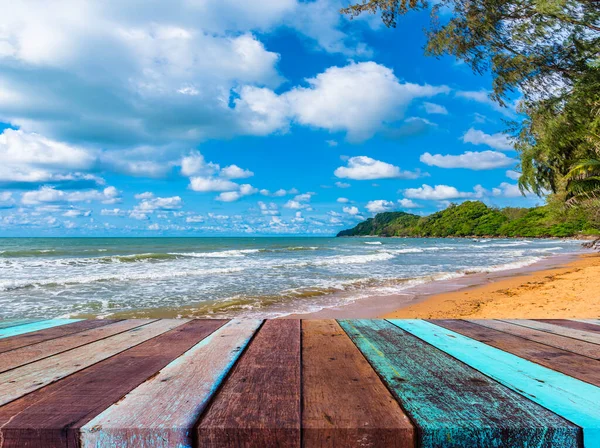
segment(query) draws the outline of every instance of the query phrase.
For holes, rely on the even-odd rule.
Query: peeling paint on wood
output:
[[[84,448],[127,447],[192,447],[193,427],[209,401],[260,325],[262,321],[248,319],[231,321],[193,347],[183,355],[168,365],[156,375],[129,393],[119,402],[112,406],[81,428],[81,443]]]
[[[378,320],[339,321],[341,325],[389,387],[418,428],[421,447],[529,447],[577,447],[579,428],[501,385],[474,369],[386,321]]]
[[[585,448],[596,448],[600,446],[600,388],[531,362],[428,322],[415,320],[389,320],[393,324],[471,366],[488,376],[577,425],[583,429],[583,440]]]

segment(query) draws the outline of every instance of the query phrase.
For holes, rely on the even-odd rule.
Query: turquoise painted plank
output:
[[[384,320],[344,320],[339,323],[379,375],[418,429],[419,446],[427,448],[440,447],[448,448],[483,447],[497,448],[502,447],[540,448],[545,447],[577,447],[581,431],[578,427],[487,377],[474,369]]]
[[[463,362],[577,425],[583,429],[584,448],[600,448],[600,388],[534,363],[428,322],[417,320],[389,320],[396,326],[412,334]]]
[[[28,323],[12,327],[0,329],[0,339],[13,336],[45,329],[68,324],[80,321],[83,319],[52,319],[50,320],[44,320],[36,322]]]
[[[0,329],[2,329],[12,327],[29,323],[36,322],[41,320],[43,319],[3,319],[1,320],[0,321]]]

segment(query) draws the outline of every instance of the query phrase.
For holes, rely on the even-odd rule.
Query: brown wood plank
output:
[[[564,336],[554,334],[497,320],[485,319],[466,319],[466,321],[497,330],[533,341],[575,353],[584,356],[600,360],[600,347],[599,345]]]
[[[528,340],[496,330],[461,320],[431,320],[435,324],[502,350],[546,367],[597,386],[600,386],[600,361],[592,359],[550,346]]]
[[[595,344],[600,345],[600,334],[564,327],[546,322],[542,322],[534,320],[500,319],[499,320],[521,326],[526,327],[545,332],[584,341]]]
[[[272,320],[266,322],[256,335],[243,355],[234,367],[221,389],[207,409],[196,429],[198,446],[223,447],[235,446],[240,447],[263,447],[269,446],[300,447],[300,386],[300,320]]]
[[[0,373],[39,360],[109,337],[137,327],[148,322],[137,319],[129,319],[115,322],[111,324],[66,336],[49,340],[36,344],[30,345],[6,352],[0,354]]]
[[[106,409],[220,327],[227,321],[219,320],[193,320],[130,349],[23,397],[0,408],[0,446],[4,448],[28,446],[43,447],[79,447],[79,428]]]
[[[362,354],[335,320],[307,320],[302,322],[302,394],[303,408],[302,419],[303,447],[344,447],[367,446],[371,448],[398,447],[415,447],[415,430],[409,419]]]
[[[542,322],[561,326],[567,328],[589,332],[600,333],[600,327],[594,324],[571,320],[563,319],[535,319],[539,322]]]
[[[84,320],[64,325],[10,337],[4,339],[0,339],[0,353],[57,338],[103,326],[116,322],[116,320]]]

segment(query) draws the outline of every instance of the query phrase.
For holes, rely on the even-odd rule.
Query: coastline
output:
[[[522,318],[550,318],[558,316],[562,318],[597,318],[600,314],[600,294],[595,280],[600,277],[600,254],[583,253],[550,257],[525,267],[500,271],[470,274],[456,278],[420,284],[393,295],[364,298],[345,305],[305,314],[291,314],[283,318],[325,319],[330,318]]]

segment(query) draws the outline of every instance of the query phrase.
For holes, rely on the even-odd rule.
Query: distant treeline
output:
[[[514,208],[510,207],[501,209],[491,208],[479,201],[468,201],[458,205],[452,205],[444,210],[425,217],[403,212],[389,212],[381,213],[360,223],[353,228],[341,231],[337,236],[433,237],[570,237],[600,234],[600,223],[592,222],[584,211],[578,208],[565,208],[550,204],[533,208]]]

